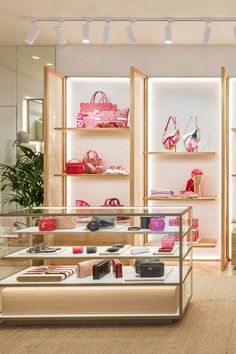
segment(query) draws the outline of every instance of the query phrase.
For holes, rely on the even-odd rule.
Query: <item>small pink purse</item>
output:
[[[163,237],[161,241],[161,247],[164,248],[173,248],[175,243],[175,237],[171,235],[167,235]]]
[[[150,220],[150,224],[149,226],[151,231],[163,231],[165,228],[165,219],[161,217],[152,217]]]
[[[176,117],[172,116],[170,116],[167,122],[162,138],[162,143],[165,149],[170,150],[172,150],[176,145],[180,138],[180,134],[176,121]],[[174,126],[174,131],[170,133],[167,132],[169,125],[171,121],[173,122]]]

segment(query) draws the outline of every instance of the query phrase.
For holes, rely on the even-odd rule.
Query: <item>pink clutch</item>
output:
[[[171,218],[173,219],[169,219],[169,226],[179,226],[179,218]]]
[[[165,219],[161,217],[152,217],[150,220],[150,226],[149,226],[151,231],[163,231],[165,228]]]
[[[164,248],[173,248],[175,243],[175,237],[171,235],[167,235],[163,237],[161,241],[161,247]]]

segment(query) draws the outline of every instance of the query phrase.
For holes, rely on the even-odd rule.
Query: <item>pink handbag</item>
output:
[[[84,168],[84,173],[87,174],[101,174],[104,172],[104,168],[103,161],[98,155],[96,151],[92,150],[86,152],[85,156],[83,160]]]
[[[176,117],[172,116],[171,115],[168,119],[164,132],[162,138],[162,143],[165,149],[170,150],[172,150],[176,145],[180,138],[180,135],[179,130],[177,126],[176,119]],[[174,126],[174,131],[170,133],[167,133],[168,128],[171,121],[173,122]]]
[[[149,226],[151,231],[163,231],[165,228],[165,219],[162,217],[152,217],[150,220],[150,224]]]
[[[171,235],[167,235],[163,237],[161,241],[161,247],[164,248],[173,248],[175,243],[175,237]]]
[[[106,95],[103,91],[96,91],[92,97],[90,103],[80,103],[80,111],[77,116],[77,128],[93,128],[98,127],[102,128],[107,127],[127,127],[128,121],[129,109],[118,109],[116,104],[111,103]],[[98,102],[95,102],[98,94],[102,95]]]
[[[76,207],[90,207],[90,204],[83,200],[76,200]]]

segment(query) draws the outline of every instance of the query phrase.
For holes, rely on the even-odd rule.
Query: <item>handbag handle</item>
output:
[[[102,91],[96,91],[93,95],[91,99],[91,103],[95,103],[96,99],[96,96],[99,94],[101,94],[102,97],[100,98],[99,103],[108,103],[110,102],[108,98],[104,92]]]
[[[172,120],[175,128],[176,130],[176,124],[177,126],[176,121],[176,117],[174,116],[170,116],[168,119],[166,126],[164,131],[166,132],[170,123],[171,119]]]
[[[191,122],[194,121],[195,125],[195,130],[199,130],[198,121],[197,117],[195,116],[190,116],[189,120],[188,121],[187,125],[184,131],[184,135],[186,133],[187,129],[188,129]]]
[[[92,159],[98,159],[98,155],[96,151],[94,150],[89,150],[88,152],[87,150],[85,157]],[[91,156],[92,153],[92,158]]]
[[[72,159],[67,162],[68,163],[77,162],[81,162],[77,159]]]
[[[111,198],[110,201],[110,206],[121,206],[120,203],[119,199],[117,198]]]

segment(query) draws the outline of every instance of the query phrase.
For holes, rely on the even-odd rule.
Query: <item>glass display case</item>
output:
[[[20,209],[1,213],[0,223],[0,252],[1,256],[0,279],[2,306],[1,320],[67,319],[94,320],[103,319],[117,321],[124,320],[147,321],[161,319],[181,319],[192,297],[192,207],[127,207],[65,208],[51,208]]]

